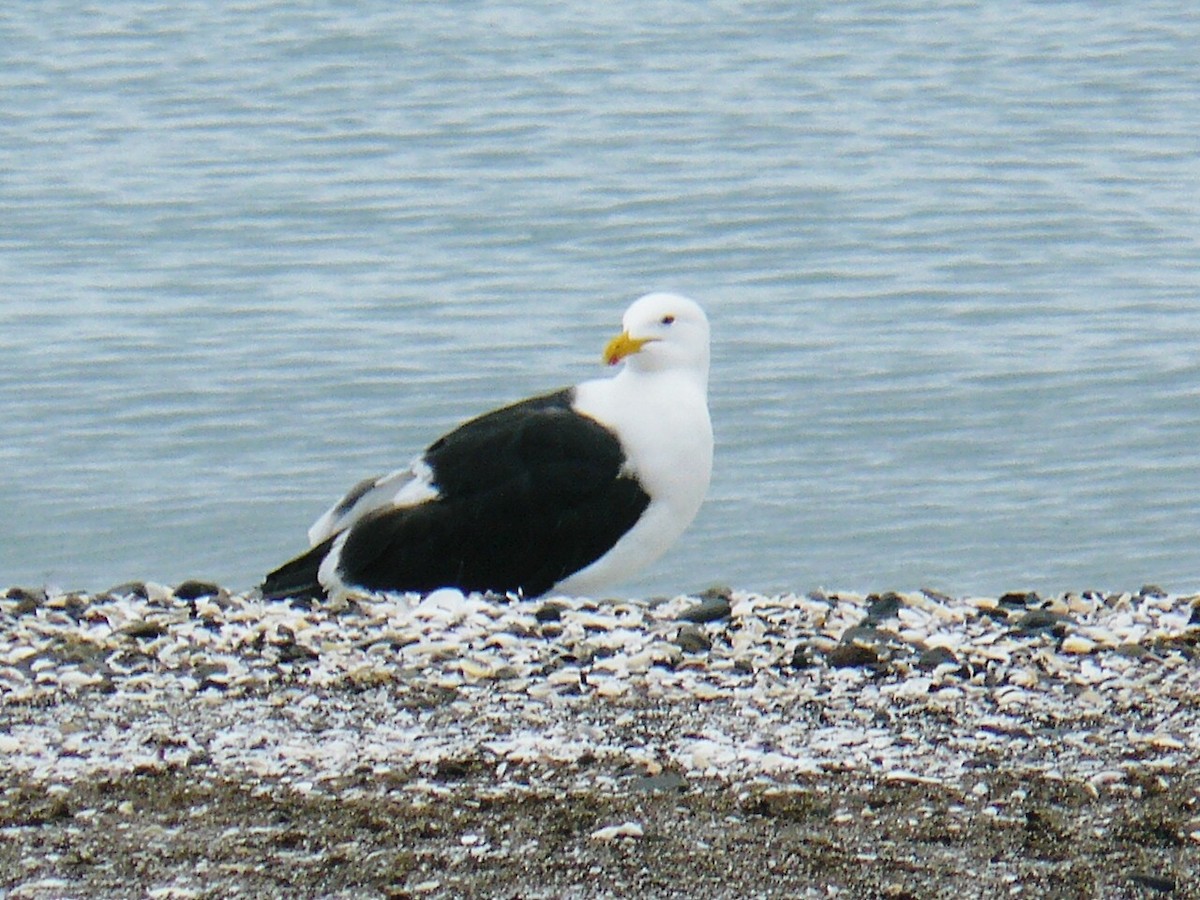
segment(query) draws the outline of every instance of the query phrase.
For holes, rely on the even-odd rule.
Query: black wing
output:
[[[621,471],[626,460],[617,437],[601,424],[570,409],[573,391],[567,390],[527,400],[471,420],[433,444],[426,453],[440,497],[412,507],[379,510],[353,525],[342,549],[339,570],[345,582],[372,590],[407,590],[424,592],[448,585],[467,591],[521,592],[534,597],[599,558],[640,518],[650,500],[636,479]]]
[[[319,582],[318,575],[320,566],[334,542],[334,538],[329,538],[268,574],[260,587],[263,598],[269,600],[292,598],[308,600],[325,598],[326,592]]]

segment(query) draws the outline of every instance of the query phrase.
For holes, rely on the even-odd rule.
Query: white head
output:
[[[635,301],[627,310],[622,318],[623,332],[605,346],[604,361],[612,366],[624,360],[629,368],[638,371],[680,370],[693,373],[706,385],[708,376],[710,332],[706,315],[697,303],[684,296],[667,293],[651,293]]]

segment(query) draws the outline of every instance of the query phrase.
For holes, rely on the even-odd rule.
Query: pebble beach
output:
[[[635,601],[467,596],[450,589],[417,596],[351,596],[323,604],[273,602],[199,581],[173,587],[139,582],[92,594],[11,588],[0,604],[0,898],[117,897],[1127,897],[1195,897],[1200,876],[1200,600],[1147,585],[1135,593],[952,597],[933,591],[871,594],[826,591],[770,596],[717,587],[698,595]]]

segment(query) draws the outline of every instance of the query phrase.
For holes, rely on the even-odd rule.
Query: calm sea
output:
[[[713,322],[716,470],[708,504],[678,547],[625,593],[671,592],[722,583],[763,590],[938,588],[953,593],[1034,589],[1200,589],[1200,18],[1193,3],[595,2],[242,2],[9,4],[0,17],[0,583],[100,589],[131,579],[211,578],[241,589],[302,547],[308,524],[354,480],[402,464],[445,429],[493,406],[601,373],[597,355],[629,300],[653,288],[683,291],[705,303]]]

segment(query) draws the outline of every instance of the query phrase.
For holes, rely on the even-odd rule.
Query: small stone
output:
[[[168,630],[166,626],[158,622],[136,621],[128,624],[119,629],[119,633],[135,639],[153,639],[166,634]]]
[[[873,648],[857,643],[842,643],[830,650],[827,656],[829,664],[834,668],[868,667],[878,666],[881,660],[877,652]]]
[[[685,623],[680,628],[673,642],[686,653],[695,654],[709,651],[712,645],[711,641],[705,632],[698,626],[692,623]]]
[[[184,600],[195,600],[202,597],[217,596],[221,595],[221,587],[214,583],[196,580],[187,580],[176,587],[174,593],[177,598]]]
[[[801,644],[797,644],[794,648],[790,659],[784,665],[789,668],[798,669],[802,669],[811,667],[815,664],[809,653],[808,646]]]
[[[866,622],[876,623],[886,619],[895,617],[900,609],[904,604],[902,598],[894,592],[888,592],[882,595],[871,594],[866,598],[867,606]]]
[[[728,618],[731,614],[731,608],[730,599],[722,594],[711,597],[703,598],[699,603],[686,609],[677,616],[677,620],[700,624]]]
[[[1174,878],[1150,873],[1136,873],[1130,875],[1130,881],[1141,886],[1163,894],[1172,893],[1177,889],[1177,883]]]
[[[463,675],[469,679],[474,680],[480,680],[494,677],[495,673],[495,668],[489,664],[468,658],[463,658],[459,664]]]
[[[539,623],[557,622],[561,621],[563,612],[567,608],[564,604],[553,602],[547,602],[540,606],[534,613],[534,617]]]
[[[926,670],[934,669],[943,664],[950,664],[957,665],[959,661],[955,653],[946,647],[933,647],[920,652],[916,664],[919,669]]]
[[[641,776],[634,779],[629,786],[630,790],[641,792],[686,792],[689,787],[689,783],[686,777],[678,772],[666,771],[658,774]]]
[[[101,674],[81,668],[72,667],[59,671],[57,678],[57,682],[60,687],[75,690],[87,687],[102,685],[106,678]]]
[[[1155,652],[1168,653],[1174,652],[1189,660],[1195,657],[1197,652],[1196,647],[1200,635],[1194,633],[1166,636],[1152,640],[1151,647]]]
[[[844,645],[854,644],[869,648],[881,659],[907,655],[918,650],[890,629],[876,627],[865,620],[863,624],[846,629],[843,633],[840,642]]]
[[[134,597],[138,599],[145,600],[149,598],[149,590],[144,582],[137,581],[120,584],[111,588],[105,592],[108,596],[119,598],[130,597]]]
[[[1073,654],[1087,654],[1093,652],[1096,648],[1097,644],[1093,641],[1081,636],[1073,635],[1064,639],[1060,648],[1064,653]]]
[[[627,822],[622,824],[604,827],[592,832],[590,836],[593,841],[608,842],[622,838],[636,839],[644,836],[644,828],[637,822]]]
[[[1160,586],[1153,584],[1148,584],[1142,586],[1138,592],[1139,596],[1145,598],[1162,599],[1167,597],[1168,593]]]
[[[5,599],[16,601],[12,613],[17,616],[26,615],[36,610],[46,600],[45,591],[36,591],[15,587],[8,590],[5,595]]]
[[[198,690],[215,689],[222,691],[229,689],[229,674],[227,668],[224,664],[210,663],[195,667],[193,673],[199,683]]]
[[[999,607],[1013,609],[1028,608],[1036,605],[1041,602],[1040,596],[1035,592],[1009,592],[1002,595],[997,601]]]
[[[45,599],[45,592],[41,590],[35,590],[18,587],[11,587],[5,592],[4,599],[17,600],[36,600],[38,603]]]
[[[1149,651],[1138,643],[1129,642],[1119,644],[1116,648],[1116,653],[1121,656],[1136,659],[1140,659],[1145,658],[1151,655]]]
[[[319,658],[319,652],[293,641],[289,641],[278,646],[278,658],[280,663],[287,663],[311,661]]]
[[[1030,609],[1015,624],[1015,628],[1024,632],[1053,629],[1071,623],[1069,617],[1063,614],[1041,609]]]
[[[75,620],[79,620],[90,604],[90,599],[85,595],[78,593],[69,593],[48,598],[45,604],[48,608],[62,610]]]

